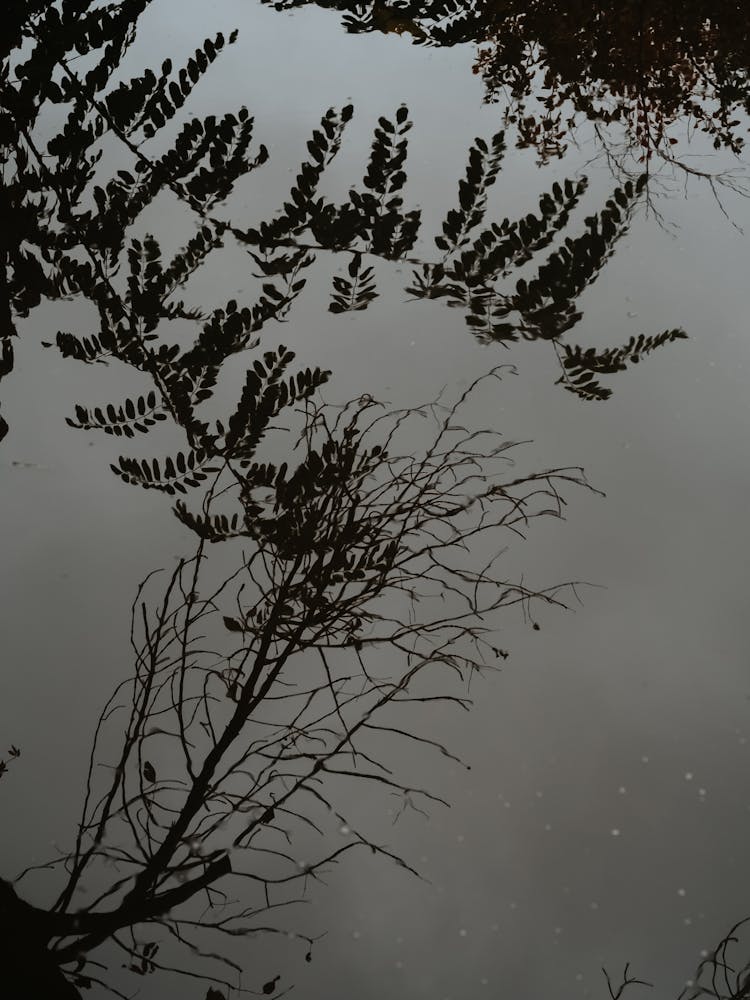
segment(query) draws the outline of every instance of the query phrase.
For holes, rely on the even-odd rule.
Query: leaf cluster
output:
[[[365,310],[378,295],[374,279],[374,270],[372,266],[362,267],[362,255],[359,251],[352,254],[347,268],[348,278],[338,275],[333,278],[333,291],[328,310],[333,313],[355,312]]]
[[[624,370],[631,364],[637,364],[642,357],[662,346],[680,339],[685,339],[687,335],[682,329],[675,328],[654,336],[647,336],[643,334],[629,338],[626,344],[620,347],[597,351],[593,348],[583,349],[579,346],[563,345],[563,374],[559,381],[570,391],[585,400],[600,400],[609,398],[611,390],[601,385],[596,378],[601,375],[611,375]]]
[[[97,407],[90,411],[80,405],[76,405],[76,421],[66,417],[68,425],[82,429],[100,429],[109,434],[131,438],[137,432],[145,432],[158,421],[166,420],[167,416],[162,410],[158,409],[156,392],[152,390],[145,396],[139,396],[135,400],[127,399],[124,404],[116,408],[110,403],[104,409]]]
[[[690,121],[695,129],[704,133],[716,149],[726,148],[739,155],[745,143],[741,121],[750,101],[748,94],[749,28],[741,6],[730,3],[718,4],[705,0],[657,0],[643,9],[611,0],[593,5],[553,0],[504,0],[503,4],[474,0],[405,0],[393,5],[374,0],[262,0],[279,12],[312,5],[339,11],[345,30],[354,34],[378,32],[408,36],[414,44],[444,47],[473,44],[477,48],[473,71],[482,78],[487,103],[505,101],[504,122],[515,127],[517,147],[535,149],[541,163],[564,156],[571,132],[582,118],[609,128],[609,136],[598,135],[612,154],[618,130],[624,134],[624,146],[631,158],[645,163],[655,156],[691,169],[675,158],[674,149],[679,142],[678,121]],[[645,50],[640,42],[650,40]]]

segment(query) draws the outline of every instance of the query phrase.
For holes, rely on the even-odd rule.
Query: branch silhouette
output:
[[[469,700],[459,689],[506,654],[493,645],[493,620],[503,609],[519,604],[530,617],[538,603],[563,606],[574,584],[538,590],[504,578],[498,567],[506,537],[523,536],[534,518],[563,516],[562,488],[586,485],[580,469],[562,469],[524,476],[512,475],[509,444],[492,431],[466,431],[457,423],[462,406],[498,373],[485,377],[452,406],[439,402],[413,410],[392,413],[366,398],[341,407],[312,406],[301,422],[300,461],[292,474],[265,466],[261,500],[257,467],[234,477],[234,492],[242,514],[229,542],[213,506],[229,499],[216,480],[208,491],[199,517],[181,510],[200,536],[194,556],[180,562],[157,599],[146,599],[158,577],[140,589],[131,620],[135,674],[120,686],[102,712],[91,759],[84,808],[74,850],[56,862],[67,871],[64,889],[43,920],[53,958],[78,983],[89,979],[83,961],[126,926],[137,945],[135,952],[151,971],[160,967],[152,952],[156,926],[182,941],[191,926],[228,937],[282,929],[268,923],[269,913],[288,906],[341,855],[364,848],[414,872],[408,862],[347,820],[346,807],[336,801],[353,779],[397,797],[402,808],[442,801],[425,789],[414,787],[378,760],[379,739],[421,742],[453,757],[439,741],[410,732],[407,706],[441,701],[467,709]],[[235,549],[237,569],[211,586],[206,547],[221,540]],[[122,728],[122,711],[129,715],[109,784],[101,784],[102,750]],[[418,457],[397,447],[412,440],[412,423],[434,422],[432,439]],[[83,879],[104,887],[89,907],[70,909]],[[320,833],[323,847],[310,861],[301,860],[297,843],[308,831]],[[200,917],[185,904],[207,891],[213,917]],[[242,903],[232,904],[227,881],[244,883]],[[107,887],[108,866],[115,866],[119,876]]]
[[[422,216],[406,203],[409,114],[404,106],[378,122],[360,186],[340,205],[320,195],[320,183],[341,145],[354,108],[328,109],[312,134],[288,200],[274,216],[253,225],[230,218],[226,204],[238,182],[268,161],[247,109],[178,122],[184,102],[237,32],[205,39],[179,69],[169,61],[114,83],[149,0],[95,6],[85,0],[49,5],[31,1],[9,5],[9,40],[0,77],[3,197],[8,219],[0,262],[4,284],[0,376],[13,370],[13,339],[41,300],[76,298],[94,307],[100,326],[88,335],[59,331],[52,347],[81,364],[119,363],[140,374],[144,387],[129,399],[75,407],[70,425],[130,440],[172,420],[186,444],[163,459],[119,456],[111,468],[124,483],[166,493],[196,546],[170,574],[149,578],[138,592],[131,617],[132,675],[118,686],[97,724],[80,822],[69,851],[50,862],[64,882],[48,909],[28,905],[8,882],[0,882],[0,927],[7,988],[23,994],[70,997],[93,985],[116,990],[96,953],[104,946],[120,950],[134,976],[175,969],[162,958],[166,940],[206,960],[197,974],[218,987],[245,989],[230,959],[191,939],[194,929],[222,940],[283,931],[275,919],[342,855],[363,848],[411,870],[407,860],[350,823],[337,795],[356,779],[414,809],[439,800],[428,790],[410,785],[383,761],[383,739],[413,741],[452,756],[438,740],[410,731],[407,706],[443,702],[467,709],[469,679],[508,654],[493,645],[493,623],[504,609],[518,605],[532,623],[537,605],[564,606],[576,585],[534,589],[504,576],[500,559],[506,539],[522,538],[534,519],[563,516],[566,491],[587,485],[580,468],[513,473],[513,446],[494,428],[467,430],[459,422],[475,394],[495,390],[503,369],[495,368],[459,398],[395,412],[366,396],[338,408],[319,399],[331,373],[316,367],[297,370],[289,349],[257,350],[264,329],[290,316],[318,254],[344,255],[347,272],[332,285],[331,313],[360,311],[376,300],[376,268],[398,260],[415,265],[410,294],[463,308],[471,331],[485,341],[549,340],[560,361],[564,385],[586,399],[604,398],[593,376],[612,373],[683,334],[672,330],[602,353],[568,346],[562,338],[580,317],[575,301],[598,275],[627,226],[645,182],[626,183],[576,238],[559,239],[587,187],[582,179],[555,186],[540,199],[539,215],[488,223],[489,193],[502,170],[505,136],[475,140],[453,209],[436,239],[437,261],[414,257]],[[261,288],[250,305],[232,299],[214,308],[188,302],[188,280],[230,239],[251,257]],[[188,211],[197,228],[187,244],[167,258],[155,234],[132,235],[158,195],[167,193]],[[242,391],[221,418],[205,414],[225,365],[251,353]],[[496,284],[549,249],[535,276],[504,290]],[[100,166],[105,141],[130,158],[111,176]],[[224,575],[207,554],[222,542],[235,569]],[[78,905],[83,883],[97,887],[92,903]],[[41,112],[55,112],[51,136],[40,127]],[[169,339],[175,324],[195,336]],[[266,995],[277,989],[278,975],[261,986]]]
[[[565,156],[582,122],[594,123],[596,140],[617,178],[634,180],[642,170],[667,167],[689,179],[698,177],[709,184],[722,211],[721,188],[747,195],[745,171],[697,169],[687,143],[699,134],[716,150],[725,149],[739,156],[745,145],[743,115],[749,106],[748,77],[750,35],[744,10],[737,4],[692,0],[652,0],[648,3],[573,3],[568,0],[468,0],[459,4],[456,0],[262,0],[278,12],[314,6],[338,12],[346,32],[398,34],[416,45],[439,47],[470,45],[475,49],[473,72],[483,80],[486,102],[500,105],[504,127],[514,130],[516,146],[535,150],[540,165]]]
[[[532,280],[517,282],[515,293],[496,287],[558,238],[585,191],[585,178],[555,186],[541,198],[539,214],[485,225],[488,192],[500,172],[505,146],[503,132],[471,147],[465,179],[459,185],[459,207],[449,213],[435,242],[443,257],[433,262],[411,256],[421,229],[421,215],[403,202],[410,124],[406,107],[379,120],[362,183],[340,206],[318,195],[319,184],[339,148],[353,108],[329,109],[308,142],[309,159],[303,162],[282,211],[270,220],[246,228],[217,214],[239,179],[265,164],[269,155],[262,143],[252,153],[253,120],[247,110],[185,121],[166,151],[149,152],[223,48],[236,41],[236,32],[206,39],[179,70],[166,59],[158,74],[149,70],[107,89],[108,83],[135,37],[135,24],[149,0],[89,11],[88,4],[29,9],[26,20],[19,19],[19,38],[32,46],[26,61],[9,49],[8,72],[0,82],[5,113],[0,119],[4,161],[12,181],[3,188],[12,234],[2,258],[6,282],[0,375],[10,373],[13,363],[14,316],[25,317],[44,298],[83,297],[95,304],[101,328],[86,337],[59,330],[54,344],[63,355],[89,364],[116,359],[151,376],[142,397],[101,407],[77,406],[74,424],[128,438],[170,415],[185,428],[195,472],[213,448],[217,434],[195,415],[196,406],[211,396],[222,364],[229,356],[253,346],[268,322],[285,320],[306,285],[306,273],[320,253],[348,256],[346,276],[335,276],[330,308],[334,314],[363,310],[377,298],[375,262],[408,260],[417,267],[409,293],[419,298],[439,298],[465,311],[467,325],[480,340],[507,343],[519,338],[551,340],[561,365],[562,383],[586,399],[604,399],[610,392],[593,384],[586,392],[569,372],[561,337],[581,318],[575,302],[610,257],[646,187],[644,176],[617,189],[603,211],[587,220],[587,230],[554,250]],[[249,253],[261,281],[261,292],[251,306],[231,301],[210,312],[177,298],[190,278],[229,237]],[[198,231],[179,252],[166,261],[155,235],[135,239],[129,231],[165,190],[196,214]],[[97,169],[104,140],[120,143],[132,161],[106,180]],[[187,350],[161,339],[170,322],[199,324],[196,342]],[[33,132],[44,108],[55,107],[65,126],[41,146]],[[675,331],[643,338],[654,347],[683,335]],[[90,57],[92,66],[84,72],[74,65],[70,52]],[[120,469],[132,481],[149,477],[131,465]],[[620,352],[620,361],[608,374],[622,370],[627,352]],[[610,350],[597,366],[603,373]]]

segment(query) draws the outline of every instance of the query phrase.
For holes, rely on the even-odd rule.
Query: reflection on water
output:
[[[504,104],[505,121],[518,126],[518,145],[534,147],[542,161],[565,153],[579,117],[607,126],[619,125],[626,146],[637,151],[640,162],[656,158],[673,162],[680,129],[672,127],[688,118],[692,128],[707,135],[715,148],[725,147],[738,154],[745,146],[743,111],[748,111],[748,62],[750,55],[750,24],[740,3],[713,3],[703,0],[629,0],[625,3],[560,0],[485,0],[384,3],[380,0],[262,0],[280,12],[312,5],[341,12],[343,26],[351,33],[383,32],[405,35],[416,44],[441,47],[468,44],[476,45],[474,72],[482,76],[488,101]]]
[[[22,996],[130,995],[147,976],[158,996],[181,971],[211,1000],[235,995],[240,986],[278,996],[293,983],[286,968],[265,970],[235,949],[235,941],[288,935],[299,900],[315,900],[334,861],[357,850],[418,875],[397,844],[374,835],[356,818],[357,787],[363,784],[393,803],[394,819],[443,802],[443,797],[402,774],[403,761],[427,750],[464,768],[433,722],[442,706],[468,708],[473,685],[510,655],[499,632],[506,609],[518,607],[530,632],[540,631],[540,609],[575,603],[581,588],[560,578],[537,587],[506,566],[507,546],[582,497],[587,480],[579,468],[517,470],[520,449],[475,416],[479,406],[492,413],[504,370],[488,359],[484,375],[401,410],[382,405],[379,385],[342,407],[323,402],[321,393],[336,371],[295,365],[295,351],[269,342],[276,324],[305,323],[306,293],[330,259],[342,266],[325,292],[328,314],[344,319],[375,309],[405,267],[407,300],[436,300],[460,316],[477,342],[513,350],[526,341],[548,341],[559,381],[593,415],[612,390],[604,381],[686,335],[681,326],[635,334],[613,348],[570,342],[591,288],[608,266],[650,189],[649,159],[674,160],[670,129],[690,113],[715,142],[739,153],[742,31],[727,13],[712,22],[701,5],[681,6],[678,38],[673,7],[628,5],[618,18],[545,6],[340,5],[350,30],[406,34],[419,43],[482,42],[477,65],[493,98],[510,86],[504,130],[471,143],[455,206],[444,208],[438,235],[423,232],[423,207],[408,201],[410,115],[405,105],[378,119],[360,174],[348,178],[343,201],[330,195],[329,176],[356,116],[351,103],[327,110],[306,141],[307,155],[276,211],[249,212],[236,196],[270,160],[249,109],[223,105],[202,118],[188,112],[193,93],[226,49],[242,44],[235,30],[206,37],[186,60],[136,67],[139,17],[161,0],[131,0],[115,5],[19,1],[9,7],[1,122],[4,227],[0,377],[13,375],[15,338],[34,336],[34,318],[47,302],[80,307],[77,331],[59,330],[43,347],[79,364],[98,403],[74,402],[69,426],[128,440],[133,450],[110,461],[121,482],[177,498],[173,510],[193,547],[169,573],[155,567],[115,627],[130,637],[131,673],[113,679],[114,692],[98,718],[89,763],[66,796],[84,795],[79,823],[50,860],[31,858],[21,877],[0,882],[5,987]],[[619,121],[642,166],[595,204],[584,176],[540,183],[536,211],[502,218],[492,206],[511,142],[561,156],[577,114],[608,126]],[[730,936],[702,962],[688,995],[743,996],[747,985]],[[194,300],[190,284],[222,253],[242,254],[246,278],[240,297]],[[177,249],[157,232],[165,197],[194,229]],[[4,792],[25,767],[23,740],[15,735],[0,769]],[[125,372],[127,393],[106,396],[103,365]],[[293,931],[292,941],[312,963],[321,936]],[[627,969],[606,982],[613,999],[638,984]],[[169,442],[155,454],[137,446],[149,432]],[[642,58],[635,76],[629,47],[635,24]],[[25,878],[45,886],[34,905],[25,900]],[[526,113],[532,99],[547,110],[540,119]],[[6,447],[18,429],[2,419]],[[581,47],[584,30],[599,40]]]

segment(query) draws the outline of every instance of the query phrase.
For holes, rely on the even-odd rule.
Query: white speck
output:
[[[506,808],[510,808],[511,806],[511,805],[510,801],[505,801],[504,803],[504,807]]]
[[[543,791],[539,790],[538,789],[535,793],[536,797],[540,800],[543,796]]]
[[[704,958],[708,957],[709,953],[708,949],[703,948],[705,949],[701,949],[700,954],[701,957]]]
[[[465,838],[466,837],[462,834],[458,834],[456,840],[460,843],[464,842]]]
[[[618,793],[621,795],[625,795],[627,790],[625,786],[621,785],[618,789]]]
[[[641,761],[644,765],[649,763],[649,758],[646,754],[641,757]]]
[[[686,891],[683,887],[677,890],[677,892],[678,896],[685,897],[686,895]]]
[[[466,937],[468,933],[468,932],[465,928],[461,928],[458,933],[460,937]]]
[[[489,981],[488,978],[484,977],[480,979],[480,984],[484,986],[488,985]]]
[[[699,788],[698,791],[698,796],[703,797],[707,794],[707,790],[704,788]]]
[[[610,832],[612,837],[619,837],[621,832],[619,828],[612,828]]]
[[[683,919],[683,924],[686,926],[690,926],[692,923],[692,918],[688,916]]]
[[[399,960],[398,959],[395,963],[395,967],[399,969],[403,968],[403,961]]]
[[[547,823],[546,825],[545,823],[545,831],[551,831],[552,829],[552,828],[551,824]]]
[[[598,910],[599,906],[598,902],[594,901],[593,901],[589,904],[591,910]]]
[[[554,931],[555,935],[560,935],[562,932],[562,928],[558,926],[554,928]]]
[[[689,988],[693,986],[695,982],[691,979],[689,979],[685,981],[685,986]]]
[[[689,771],[685,773],[684,777],[686,781],[692,781],[694,776],[692,772]]]
[[[578,972],[575,977],[575,980],[579,982],[583,980],[583,974],[580,972]]]
[[[361,932],[358,930],[354,930],[352,933],[352,938],[355,940],[359,940],[361,937]]]
[[[343,836],[348,836],[351,832],[349,827],[348,826],[344,824],[339,829],[339,833]]]
[[[518,905],[517,902],[513,901],[510,904],[510,909],[512,910],[516,910]]]

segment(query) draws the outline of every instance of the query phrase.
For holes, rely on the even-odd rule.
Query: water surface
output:
[[[306,963],[307,944],[278,935],[226,945],[249,989],[294,987],[304,997],[480,998],[486,996],[607,996],[602,965],[617,979],[626,962],[661,995],[678,995],[700,960],[748,910],[745,849],[748,832],[747,514],[750,461],[747,443],[746,234],[750,210],[741,190],[743,155],[697,132],[680,101],[668,108],[663,142],[649,147],[578,111],[560,149],[518,148],[518,129],[501,86],[489,96],[476,53],[491,50],[496,24],[458,39],[426,38],[431,12],[401,8],[373,30],[346,31],[339,12],[311,3],[292,13],[253,3],[196,4],[153,0],[119,72],[123,78],[170,58],[179,66],[209,34],[241,30],[187,100],[182,117],[215,114],[246,104],[270,156],[216,213],[244,230],[274,217],[287,197],[313,129],[328,107],[355,109],[320,193],[340,204],[362,179],[378,118],[409,108],[404,209],[421,209],[420,237],[403,257],[436,262],[442,253],[433,241],[456,198],[471,144],[505,129],[507,148],[487,202],[486,222],[538,212],[539,197],[567,179],[589,184],[553,242],[503,284],[510,291],[568,237],[578,237],[628,176],[654,175],[598,274],[573,300],[579,316],[556,340],[546,318],[525,338],[482,337],[466,323],[466,308],[408,295],[418,264],[371,254],[378,296],[359,312],[331,312],[332,276],[347,279],[351,254],[339,248],[320,252],[285,323],[263,329],[260,351],[288,344],[300,365],[333,370],[321,394],[332,403],[369,394],[397,406],[417,406],[444,391],[452,398],[496,364],[514,366],[476,397],[469,419],[523,444],[513,453],[520,471],[579,466],[597,491],[566,489],[566,519],[532,523],[506,554],[503,572],[536,588],[581,580],[569,608],[513,609],[491,621],[509,658],[470,684],[471,710],[416,706],[415,725],[459,756],[471,771],[434,752],[383,750],[407,786],[425,787],[451,804],[400,814],[399,798],[352,781],[343,799],[347,824],[403,857],[424,879],[367,852],[353,853],[306,889],[307,904],[278,917],[281,929],[321,937]],[[71,848],[96,716],[111,690],[130,671],[129,610],[139,580],[189,550],[189,532],[169,511],[170,498],[122,484],[109,467],[142,443],[66,426],[76,403],[92,407],[142,392],[143,376],[122,365],[84,366],[43,345],[64,329],[82,336],[97,327],[94,307],[79,298],[43,302],[18,323],[14,369],[3,382],[2,413],[10,428],[2,443],[4,524],[2,734],[21,753],[3,776],[3,877]],[[667,330],[687,333],[599,381],[612,397],[592,400],[560,385],[562,343],[602,352]],[[229,238],[187,284],[184,298],[196,305],[255,297],[260,280],[244,248]],[[129,997],[205,996],[208,985],[167,972],[127,976],[115,948],[101,950],[113,983]],[[134,237],[152,231],[170,252],[195,234],[195,215],[167,191],[133,227]],[[213,405],[221,413],[240,393],[247,365],[240,354],[225,367]],[[39,907],[49,907],[59,886],[55,873],[42,870],[16,886]],[[132,155],[108,140],[98,170],[132,169]],[[180,447],[180,431],[166,421],[148,456]],[[36,128],[47,139],[63,119],[55,106]],[[690,6],[684,11],[686,39],[707,14]],[[534,68],[528,102],[545,95],[541,69]],[[744,111],[732,109],[732,137],[748,132]],[[733,51],[719,69],[734,73],[740,57]],[[615,78],[601,82],[602,91],[618,95]],[[153,148],[177,132],[171,121]],[[353,17],[368,5],[339,5]],[[651,111],[668,98],[655,89]],[[311,849],[303,834],[295,858]],[[83,890],[72,908],[89,905]]]

